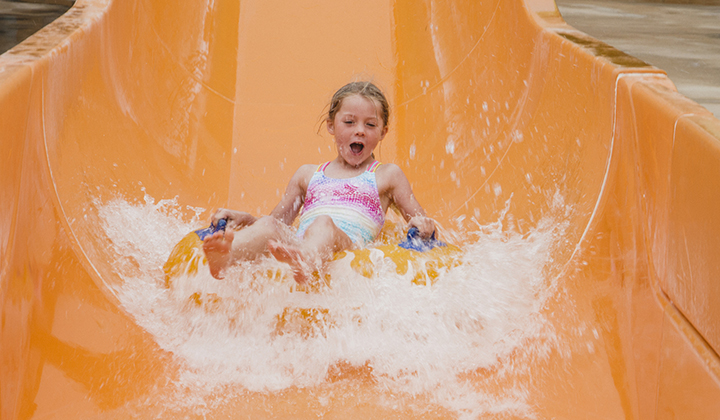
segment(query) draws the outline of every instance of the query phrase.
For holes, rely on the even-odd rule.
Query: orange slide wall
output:
[[[463,219],[487,224],[504,217],[506,229],[525,233],[555,209],[553,202],[559,194],[569,209],[547,275],[556,277],[564,299],[551,299],[542,310],[567,344],[563,353],[533,360],[512,353],[493,370],[525,365],[504,380],[526,384],[527,402],[537,419],[716,419],[720,410],[720,221],[720,120],[677,92],[664,72],[567,26],[551,0],[302,1],[212,0],[181,2],[161,0],[79,0],[67,14],[0,57],[0,419],[55,418],[177,418],[152,402],[174,379],[178,363],[121,306],[113,290],[133,261],[115,254],[100,224],[97,205],[119,195],[132,202],[177,197],[179,204],[207,208],[228,207],[268,213],[298,165],[333,158],[330,138],[318,131],[320,114],[333,90],[350,80],[371,77],[388,92],[393,110],[390,133],[378,151],[379,160],[400,164],[428,212],[448,229]],[[295,390],[183,414],[189,418],[423,418],[409,408],[372,405],[358,392],[358,404],[329,402],[319,416],[311,390]],[[454,417],[451,412],[427,409],[426,418]],[[493,393],[506,385],[498,379],[486,392]]]

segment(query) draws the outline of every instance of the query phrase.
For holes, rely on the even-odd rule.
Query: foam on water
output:
[[[341,261],[329,267],[330,285],[310,294],[296,289],[286,266],[271,259],[241,265],[230,270],[223,281],[214,280],[207,271],[176,280],[171,289],[165,288],[162,267],[173,246],[187,233],[204,225],[197,217],[203,209],[182,210],[173,199],[156,203],[148,196],[145,204],[133,205],[120,198],[98,206],[104,229],[118,255],[132,255],[140,265],[140,275],[120,273],[125,281],[116,290],[124,308],[167,350],[175,355],[183,367],[175,386],[177,395],[170,403],[191,410],[205,410],[211,404],[222,404],[245,393],[277,393],[285,390],[318,387],[317,397],[322,406],[332,395],[332,376],[343,378],[343,367],[353,366],[361,370],[379,397],[371,403],[392,406],[417,399],[449,409],[461,418],[476,418],[485,413],[503,413],[532,418],[524,385],[518,380],[498,390],[491,385],[509,374],[501,362],[522,345],[523,351],[546,352],[554,334],[540,312],[554,285],[546,274],[556,240],[564,232],[563,224],[549,218],[525,235],[504,231],[500,222],[487,226],[478,226],[451,240],[463,248],[460,264],[441,272],[434,285],[420,286],[412,283],[412,274],[398,275],[392,262],[374,250],[375,272],[371,278],[363,277]],[[281,329],[282,320],[302,311],[314,318],[312,323],[293,325],[291,320]],[[472,372],[487,372],[481,379]]]

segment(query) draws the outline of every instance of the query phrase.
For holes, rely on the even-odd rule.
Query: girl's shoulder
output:
[[[305,165],[301,165],[297,171],[297,173],[306,174],[310,174],[314,173],[318,169],[320,165],[318,164],[303,164]]]
[[[307,188],[308,183],[310,179],[316,171],[319,165],[315,164],[304,164],[298,168],[293,176],[290,181],[291,184],[296,184],[302,188],[303,190]]]
[[[316,164],[304,164],[299,167],[296,171],[295,176],[297,177],[299,176],[304,178],[307,177],[312,176],[312,174],[316,172],[320,165]]]
[[[396,186],[407,182],[407,178],[402,169],[397,165],[393,163],[384,163],[378,166],[375,172],[377,181],[379,188],[385,190],[393,188]]]
[[[377,167],[376,172],[376,176],[387,177],[394,177],[400,174],[404,174],[401,168],[397,165],[393,163],[382,163]]]

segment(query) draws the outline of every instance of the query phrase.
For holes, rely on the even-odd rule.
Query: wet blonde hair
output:
[[[352,82],[347,84],[336,91],[331,100],[327,117],[327,121],[333,121],[342,104],[343,100],[348,97],[354,95],[359,95],[374,102],[380,106],[380,116],[383,122],[385,128],[388,126],[390,116],[389,105],[387,99],[380,89],[370,81],[361,81],[359,82]]]

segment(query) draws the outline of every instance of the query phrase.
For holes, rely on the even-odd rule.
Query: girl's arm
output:
[[[290,226],[299,213],[303,204],[309,181],[317,167],[317,165],[310,164],[301,166],[293,176],[289,182],[285,192],[280,201],[270,215]]]
[[[435,224],[434,220],[426,216],[426,213],[413,194],[409,181],[403,172],[397,165],[391,164],[382,164],[378,171],[382,170],[382,179],[384,194],[390,202],[387,203],[394,203],[401,213],[403,217],[408,223],[408,227],[418,227],[421,237],[430,237],[435,231]]]
[[[280,202],[270,214],[274,217],[289,225],[293,222],[303,204],[305,194],[309,180],[316,168],[316,165],[303,165],[292,177]],[[216,226],[220,219],[227,219],[227,228],[239,229],[253,224],[258,218],[246,212],[220,208],[211,218],[211,223]]]

